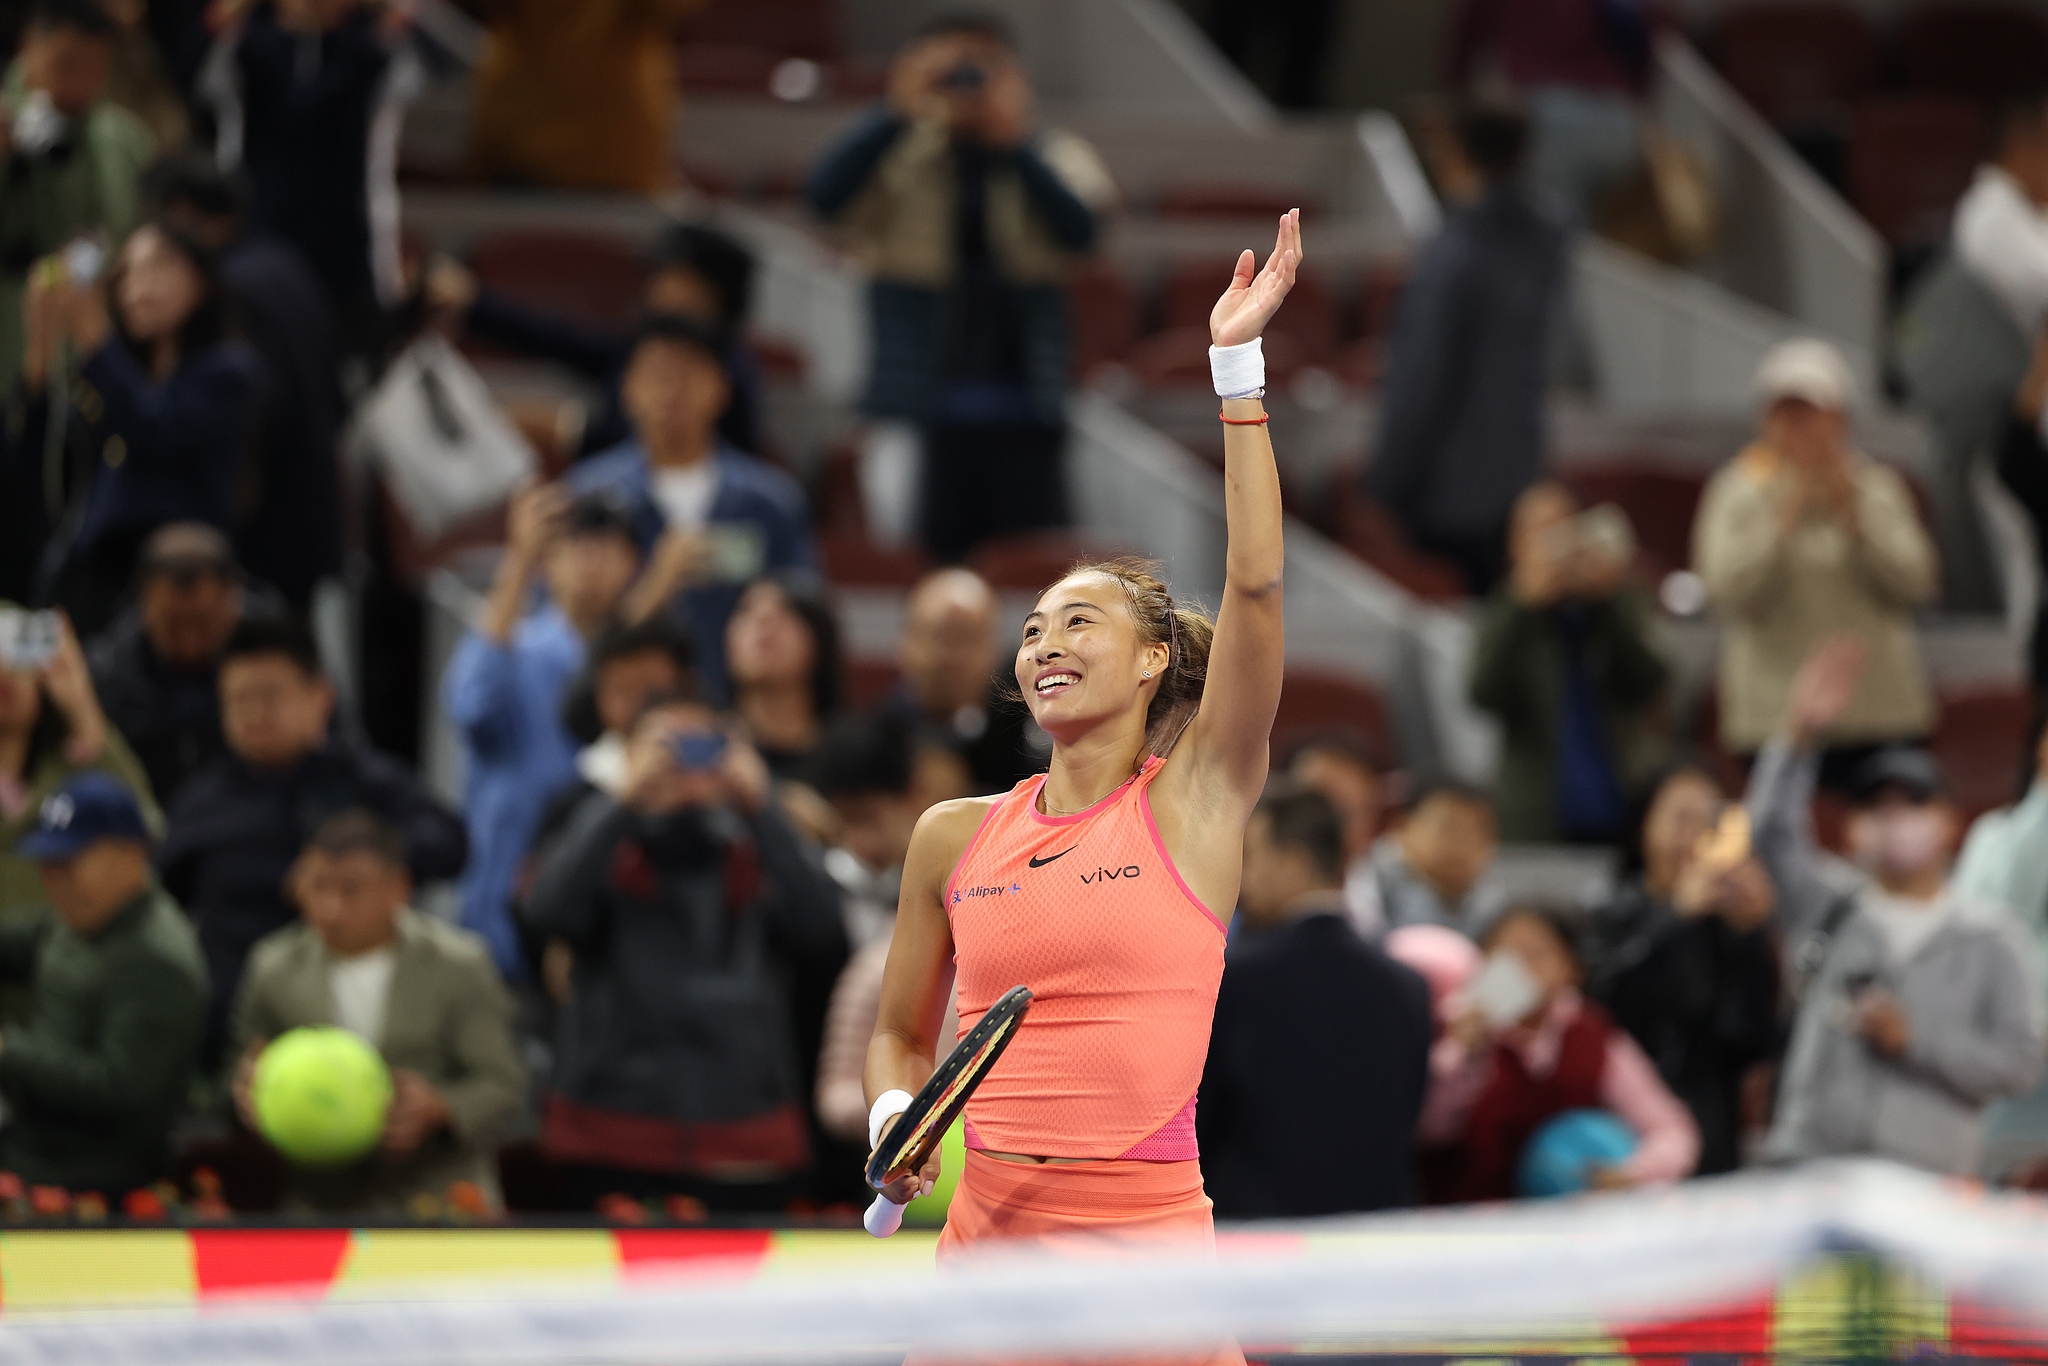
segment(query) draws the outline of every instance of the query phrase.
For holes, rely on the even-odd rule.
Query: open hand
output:
[[[1861,682],[1869,652],[1861,637],[1851,632],[1841,632],[1824,639],[1809,655],[1794,678],[1788,705],[1788,725],[1794,742],[1803,746],[1811,744],[1840,720]]]
[[[1299,210],[1294,208],[1280,218],[1276,244],[1263,269],[1255,270],[1255,254],[1248,248],[1239,256],[1231,283],[1213,309],[1210,321],[1213,344],[1220,347],[1239,345],[1258,338],[1293,286],[1303,254]]]

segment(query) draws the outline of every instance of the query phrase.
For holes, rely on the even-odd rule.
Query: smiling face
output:
[[[1024,624],[1014,674],[1034,720],[1057,741],[1066,742],[1102,723],[1135,713],[1140,726],[1169,660],[1166,643],[1145,641],[1138,630],[1124,586],[1110,575],[1092,571],[1071,575],[1045,592]]]

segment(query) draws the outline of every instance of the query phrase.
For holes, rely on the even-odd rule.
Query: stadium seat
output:
[[[1338,317],[1333,298],[1321,277],[1304,270],[1298,277],[1284,308],[1269,325],[1268,336],[1283,332],[1293,337],[1300,351],[1301,364],[1319,364],[1330,358],[1339,337]],[[1227,266],[1211,259],[1181,262],[1168,273],[1162,290],[1161,325],[1167,329],[1198,327],[1206,331],[1211,312],[1229,279]]]
[[[1705,482],[1703,476],[1628,462],[1572,467],[1564,478],[1588,507],[1609,502],[1621,508],[1634,526],[1638,542],[1638,564],[1654,582],[1690,564],[1692,529]]]
[[[1298,207],[1307,215],[1314,207],[1304,201],[1300,191],[1279,186],[1247,184],[1184,183],[1165,187],[1157,197],[1155,208],[1160,215],[1172,217],[1231,218],[1268,218],[1276,221],[1280,215]]]
[[[820,533],[818,542],[826,579],[837,587],[909,588],[932,568],[921,551],[913,547],[884,546],[871,541],[863,530],[856,528],[827,530]]]
[[[2030,690],[2022,684],[1988,685],[1943,691],[1940,698],[1941,712],[1930,746],[1944,771],[1953,799],[1968,819],[2017,799],[2023,773],[2033,768],[2027,747],[2035,706]]]
[[[1053,529],[1002,536],[983,542],[968,556],[967,565],[997,589],[1036,593],[1061,579],[1076,562],[1113,557],[1131,552],[1125,549],[1069,529]]]
[[[1341,473],[1332,479],[1328,494],[1337,541],[1366,564],[1407,591],[1429,602],[1454,602],[1469,596],[1461,572],[1451,562],[1416,549],[1388,510],[1363,494],[1357,487],[1355,474]]]
[[[846,701],[849,706],[859,709],[871,708],[886,700],[896,688],[900,675],[896,661],[890,659],[853,656],[846,661]]]
[[[504,230],[480,236],[470,252],[470,263],[480,282],[525,304],[556,311],[599,326],[625,326],[636,313],[648,269],[642,256],[628,241],[606,234],[553,228]]]
[[[2048,82],[2048,20],[2020,4],[1961,0],[1943,0],[1912,9],[1900,20],[1894,41],[1898,62],[1909,87],[1987,101]]]
[[[748,46],[767,50],[781,56],[796,56],[826,63],[840,57],[842,50],[835,0],[713,0],[700,8],[681,26],[682,36],[690,43]]]
[[[1138,308],[1136,298],[1127,281],[1114,267],[1099,259],[1075,274],[1066,286],[1072,354],[1071,374],[1079,380],[1100,366],[1125,359],[1138,333]]]
[[[1803,126],[1832,121],[1875,85],[1879,43],[1869,21],[1853,6],[1841,3],[1771,3],[1746,6],[1727,15],[1719,25],[1716,44],[1721,71],[1733,87],[1767,119],[1781,126]]]
[[[1852,126],[1848,174],[1852,203],[1871,225],[1895,247],[1927,247],[1945,239],[1953,206],[1966,188],[1987,145],[1988,129],[1983,109],[1967,100],[1940,94],[1871,98],[1857,105]]]
[[[708,91],[767,96],[773,71],[786,59],[784,54],[769,48],[741,44],[699,41],[679,44],[674,53],[678,82],[685,93]]]
[[[1311,667],[1293,666],[1286,669],[1281,697],[1271,734],[1276,752],[1311,733],[1341,729],[1361,731],[1382,755],[1399,751],[1392,744],[1391,727],[1383,697],[1371,682],[1353,675]]]

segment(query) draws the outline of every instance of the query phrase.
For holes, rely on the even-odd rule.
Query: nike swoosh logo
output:
[[[1042,858],[1034,857],[1028,860],[1028,867],[1035,869],[1050,863],[1072,852],[1077,846],[1070,846],[1070,848],[1059,853]]]

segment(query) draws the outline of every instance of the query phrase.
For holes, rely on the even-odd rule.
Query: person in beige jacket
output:
[[[500,1202],[494,1159],[496,1143],[526,1102],[526,1072],[513,1034],[513,1004],[482,938],[409,909],[411,886],[401,836],[388,822],[364,809],[336,813],[318,826],[290,876],[304,918],[262,939],[252,951],[236,1002],[234,1100],[245,1122],[254,1128],[249,1092],[257,1057],[268,1042],[292,1028],[339,1025],[378,1047],[391,1071],[394,1093],[379,1146],[359,1162],[333,1169],[292,1168],[288,1199],[292,1208],[405,1217],[421,1199],[439,1202],[458,1182],[474,1185],[471,1197],[495,1208]]]
[[[1871,661],[1853,697],[1826,739],[1832,748],[1855,748],[1925,737],[1936,713],[1915,638],[1912,612],[1932,599],[1938,586],[1937,554],[1919,520],[1910,488],[1898,473],[1859,454],[1847,442],[1847,415],[1854,381],[1839,351],[1823,341],[1804,339],[1784,343],[1767,355],[1757,377],[1763,411],[1759,439],[1714,476],[1705,492],[1695,527],[1693,561],[1723,626],[1719,674],[1721,744],[1733,752],[1755,752],[1781,727],[1793,677],[1820,640],[1845,631],[1861,638]]]

